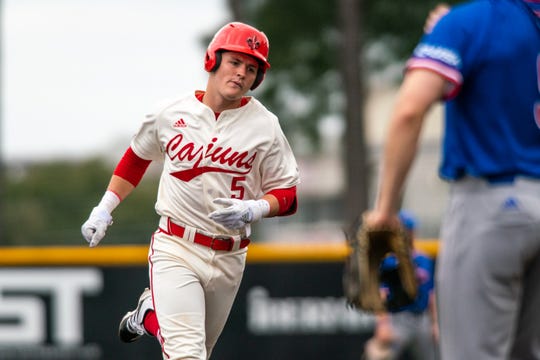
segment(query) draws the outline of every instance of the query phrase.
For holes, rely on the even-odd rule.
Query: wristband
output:
[[[114,209],[120,204],[121,200],[119,196],[114,192],[110,190],[107,190],[103,196],[99,204],[98,203],[98,207],[103,208],[107,210],[110,215]]]
[[[253,218],[249,222],[253,221],[257,221],[264,217],[268,215],[270,211],[270,205],[268,201],[263,199],[258,200],[254,201]]]
[[[270,204],[267,200],[261,199],[257,201],[259,208],[260,208],[262,217],[264,217],[268,215],[270,211]]]

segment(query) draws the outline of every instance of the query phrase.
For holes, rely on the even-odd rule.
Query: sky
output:
[[[146,113],[163,100],[192,90],[205,88],[207,75],[203,67],[205,46],[200,37],[212,34],[232,18],[224,0],[2,0],[2,112],[0,122],[0,147],[3,160],[8,163],[19,161],[45,161],[59,159],[77,159],[98,156],[109,156],[116,158],[128,147],[130,138],[138,129]]]

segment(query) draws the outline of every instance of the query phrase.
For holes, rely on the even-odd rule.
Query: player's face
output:
[[[214,88],[227,100],[237,100],[247,93],[254,82],[257,75],[259,64],[253,57],[242,53],[234,52],[223,52],[222,57],[221,64],[213,76]]]

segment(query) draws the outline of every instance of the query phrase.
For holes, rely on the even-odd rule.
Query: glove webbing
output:
[[[363,227],[356,227],[356,232],[349,239],[349,244],[352,248],[352,253],[348,265],[353,270],[358,271],[348,279],[347,298],[350,304],[367,311],[378,312],[387,310],[380,293],[380,286],[379,267],[385,256],[389,253],[394,253],[398,261],[398,272],[403,289],[411,299],[416,298],[417,286],[410,248],[406,243],[403,231],[392,228],[380,228],[372,229]],[[350,282],[358,281],[358,288]]]

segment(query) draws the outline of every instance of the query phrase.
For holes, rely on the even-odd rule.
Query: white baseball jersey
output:
[[[163,171],[161,176],[156,205],[156,211],[159,215],[170,217],[174,222],[194,227],[216,235],[238,235],[243,232],[227,229],[208,218],[208,214],[218,207],[211,202],[216,198],[258,199],[265,193],[273,189],[294,187],[299,183],[298,167],[290,146],[279,124],[277,117],[269,111],[255,98],[249,97],[247,104],[238,108],[222,111],[216,121],[215,112],[196,98],[195,93],[191,93],[171,102],[156,112],[146,116],[146,120],[132,140],[131,147],[138,156],[147,160],[163,161]]]

